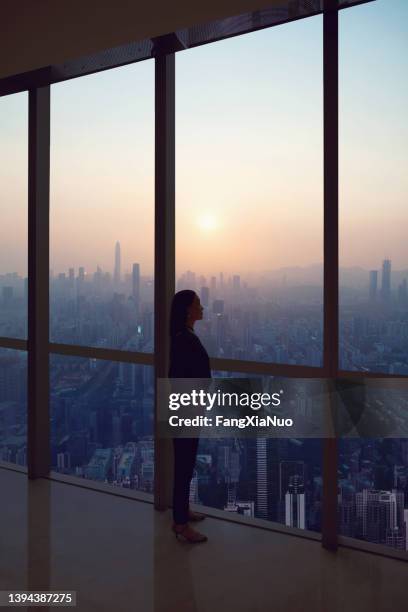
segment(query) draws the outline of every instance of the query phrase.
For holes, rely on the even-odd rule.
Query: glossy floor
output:
[[[157,513],[150,504],[49,480],[28,481],[25,474],[0,468],[1,503],[0,508],[0,590],[24,589],[76,590],[78,612],[222,612],[227,609],[236,612],[305,612],[366,612],[406,611],[408,599],[406,588],[408,563],[341,547],[336,554],[324,550],[318,542],[208,517],[199,527],[210,537],[206,544],[194,545],[178,542],[170,530],[171,512]]]

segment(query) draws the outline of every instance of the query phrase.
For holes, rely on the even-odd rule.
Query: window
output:
[[[408,374],[408,252],[405,228],[408,223],[407,197],[408,191],[407,165],[408,159],[406,109],[408,105],[408,89],[406,80],[408,44],[405,26],[408,15],[408,6],[402,0],[378,1],[339,13],[339,90],[340,236],[340,361],[342,369],[378,372],[388,374]]]
[[[17,464],[23,466],[27,465],[27,368],[26,353],[22,351],[0,348],[0,461]]]
[[[340,208],[340,362],[343,369],[390,374],[408,374],[408,253],[406,235],[408,182],[406,169],[408,160],[406,110],[408,106],[407,69],[408,42],[406,32],[408,5],[402,0],[379,0],[339,13],[339,24]],[[339,440],[339,532],[344,535],[406,551],[407,518],[406,499],[408,468],[407,439],[378,437]],[[385,430],[390,412],[379,388],[368,406],[378,405]],[[388,400],[392,391],[393,408],[406,412],[406,392],[386,387]],[[361,382],[360,394],[368,394],[368,387]]]
[[[287,526],[321,532],[322,467],[322,439],[306,438],[302,439],[262,437],[218,438],[205,438],[202,431],[190,494],[190,501],[225,510],[229,513],[281,523]],[[316,379],[297,381],[291,378],[290,382],[296,390],[294,396],[298,405],[304,406],[304,414],[313,409],[312,397],[316,389]],[[261,377],[263,391],[271,393],[278,388],[279,380],[273,377]],[[241,373],[214,372],[213,376],[241,378],[247,376]]]
[[[50,335],[54,342],[149,352],[153,352],[153,272],[154,250],[154,65],[151,60],[54,85],[51,94],[51,119],[50,268]]]
[[[0,97],[0,198],[1,204],[0,277],[0,336],[24,339],[27,337],[27,244],[28,150],[28,97],[26,91],[13,95]]]
[[[117,486],[149,492],[153,491],[154,468],[153,415],[154,383],[153,368],[131,363],[121,363],[102,360],[52,355],[50,372],[52,468],[56,471],[92,480],[107,482]]]
[[[177,287],[198,290],[204,309],[204,319],[197,328],[212,357],[318,366],[322,365],[323,139],[322,106],[322,17],[315,17],[181,52],[176,57],[176,254]]]

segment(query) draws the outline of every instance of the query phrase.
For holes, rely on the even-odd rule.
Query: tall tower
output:
[[[198,490],[198,477],[197,472],[195,469],[191,481],[189,493],[189,501],[196,504],[199,503]]]
[[[289,485],[295,477],[301,482],[304,483],[305,479],[305,465],[303,461],[287,460],[279,462],[279,500],[283,501],[287,492],[289,489]]]
[[[215,297],[216,287],[216,277],[214,276],[212,276],[210,282],[210,288],[213,298]]]
[[[207,308],[209,305],[209,300],[210,292],[208,287],[206,286],[202,286],[200,292],[201,301],[203,305],[203,306]]]
[[[385,300],[389,300],[391,295],[391,260],[386,259],[383,261],[382,272],[382,283],[381,288],[382,298]]]
[[[256,437],[256,469],[257,491],[256,505],[258,518],[268,519],[268,485],[267,462],[267,439],[264,437]]]
[[[139,316],[140,310],[140,267],[139,263],[134,263],[132,269],[132,294],[136,310],[137,316]]]
[[[85,283],[85,268],[83,266],[79,267],[79,268],[77,280],[77,290],[78,296],[82,296],[84,295]]]
[[[118,240],[115,245],[115,251],[114,272],[114,284],[117,285],[120,283],[121,275],[121,253],[120,244]]]
[[[287,526],[294,527],[301,529],[305,529],[306,525],[305,508],[305,497],[303,481],[300,476],[295,475],[290,478],[287,491],[285,497],[285,523]]]
[[[370,301],[375,301],[377,296],[378,276],[378,271],[376,270],[372,270],[369,274],[369,297]]]

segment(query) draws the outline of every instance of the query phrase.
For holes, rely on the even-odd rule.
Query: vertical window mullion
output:
[[[154,276],[155,280],[155,383],[155,481],[154,492],[156,509],[165,509],[171,504],[172,467],[171,440],[158,437],[157,426],[157,378],[166,378],[168,370],[169,340],[168,327],[171,300],[175,290],[175,53],[163,53],[159,51],[155,58],[155,272]]]
[[[333,412],[331,403],[334,399],[333,388],[338,371],[338,280],[339,276],[338,267],[339,260],[338,251],[338,9],[336,0],[325,0],[323,20],[323,64],[324,112],[324,363],[325,374],[328,380],[328,394],[327,411]],[[322,512],[322,544],[326,549],[337,550],[337,438],[326,438],[323,443],[323,489]]]
[[[28,444],[28,477],[33,478],[48,476],[50,467],[49,383],[49,197],[50,147],[50,86],[45,86],[29,90],[29,148],[28,171],[29,178],[28,201]]]

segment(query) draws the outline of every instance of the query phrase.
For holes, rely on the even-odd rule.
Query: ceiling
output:
[[[0,43],[0,78],[51,65],[60,64],[73,59],[127,43],[157,36],[195,25],[267,7],[286,5],[286,0],[205,0],[205,2],[195,2],[191,0],[180,0],[173,2],[166,0],[153,0],[142,2],[127,0],[1,0]]]

